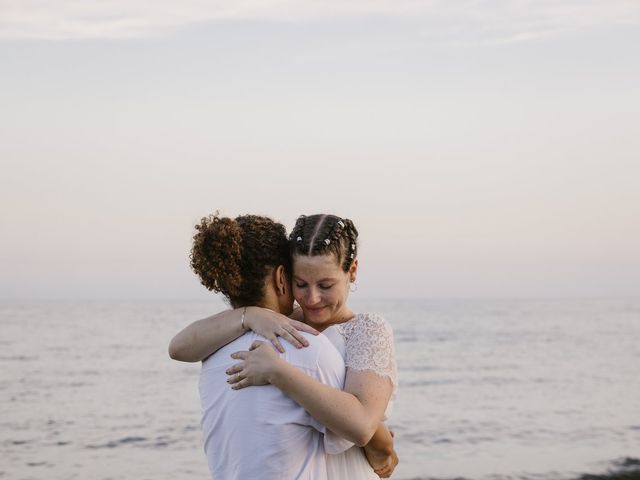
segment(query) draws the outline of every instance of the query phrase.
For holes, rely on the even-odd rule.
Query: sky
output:
[[[189,251],[196,221],[215,210],[228,217],[248,213],[266,214],[291,228],[298,215],[326,212],[353,219],[360,232],[358,295],[363,298],[520,297],[638,297],[640,288],[640,4],[636,1],[464,1],[155,1],[53,2],[0,0],[0,300],[61,299],[210,299],[189,268]]]

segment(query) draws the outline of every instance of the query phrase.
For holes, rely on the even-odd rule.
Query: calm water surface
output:
[[[570,479],[582,473],[605,471],[612,460],[640,456],[640,300],[396,300],[354,300],[355,309],[382,312],[394,328],[399,368],[399,394],[391,421],[401,462],[393,478],[544,479]],[[217,300],[207,303],[55,303],[5,304],[0,306],[0,479],[155,479],[209,478],[199,430],[198,365],[173,362],[166,354],[168,341],[183,325],[220,309],[223,304]]]

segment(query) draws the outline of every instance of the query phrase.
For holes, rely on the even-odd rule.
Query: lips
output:
[[[317,307],[315,308],[307,308],[307,311],[310,313],[315,314],[320,312],[326,307]]]

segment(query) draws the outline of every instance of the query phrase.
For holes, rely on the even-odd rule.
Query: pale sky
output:
[[[224,214],[263,213],[291,227],[299,214],[329,212],[351,218],[361,230],[359,297],[589,297],[640,296],[640,3],[636,1],[278,1],[127,1],[89,2],[0,1],[0,299],[208,298],[187,264],[193,227],[200,217],[217,210]]]

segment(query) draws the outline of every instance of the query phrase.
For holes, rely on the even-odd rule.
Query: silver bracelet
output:
[[[248,307],[244,307],[242,312],[241,319],[241,326],[242,330],[246,332],[248,330],[245,326],[245,316],[247,308]]]

